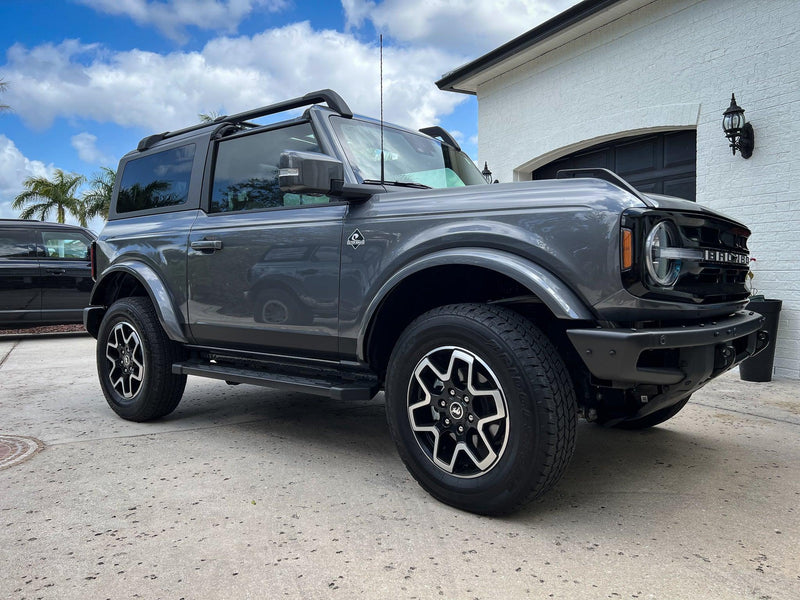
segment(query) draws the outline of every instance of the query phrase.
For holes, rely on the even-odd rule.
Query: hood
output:
[[[667,210],[685,212],[691,212],[718,217],[731,221],[739,225],[744,226],[741,222],[719,211],[713,210],[695,202],[672,196],[657,194],[640,194],[643,200],[654,209]]]

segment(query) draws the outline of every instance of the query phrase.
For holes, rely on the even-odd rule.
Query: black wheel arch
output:
[[[168,288],[152,268],[143,263],[132,261],[128,261],[115,265],[105,271],[95,284],[90,300],[90,306],[85,313],[84,323],[88,331],[93,337],[97,337],[101,322],[107,308],[119,299],[127,297],[147,297],[155,309],[160,323],[166,334],[171,340],[183,343],[188,343],[177,305]]]
[[[411,273],[395,283],[382,298],[372,314],[363,338],[362,359],[369,364],[372,370],[383,377],[393,347],[403,331],[414,319],[431,309],[449,304],[468,303],[494,304],[507,307],[534,322],[546,333],[568,363],[583,367],[583,363],[575,352],[565,333],[568,324],[574,327],[577,323],[588,322],[591,313],[574,297],[570,298],[570,314],[555,314],[540,290],[532,290],[517,279],[488,265],[462,264],[457,263],[431,266]],[[576,383],[577,390],[586,387]]]

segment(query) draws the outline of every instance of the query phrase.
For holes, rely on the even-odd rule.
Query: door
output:
[[[666,194],[692,200],[696,200],[696,132],[692,129],[618,139],[588,148],[558,159],[532,172],[533,180],[555,178],[558,170],[576,168],[607,168],[618,174],[641,192]]]
[[[0,228],[0,326],[11,327],[35,324],[41,319],[41,297],[39,263],[35,255],[34,229],[25,227]]]
[[[60,229],[39,229],[37,242],[42,285],[42,321],[54,323],[81,323],[83,309],[88,306],[90,293],[92,289],[91,268],[89,249],[92,239],[83,230]]]
[[[207,212],[199,217],[191,231],[188,250],[189,316],[192,337],[200,344],[276,353],[287,352],[332,359],[338,355],[339,265],[340,261],[342,222],[347,206],[343,203],[331,203],[328,196],[282,193],[278,186],[278,162],[280,153],[286,150],[319,151],[310,123],[297,123],[287,127],[240,134],[217,143]]]

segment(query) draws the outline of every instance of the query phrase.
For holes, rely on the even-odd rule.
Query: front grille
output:
[[[747,242],[750,232],[739,225],[722,219],[702,215],[673,213],[672,220],[677,225],[684,248],[704,250],[704,256],[713,258],[712,260],[684,261],[681,271],[681,275],[673,288],[676,293],[689,295],[696,303],[709,304],[743,300],[750,294],[745,285],[749,267]]]
[[[749,295],[749,291],[745,286],[749,269],[749,255],[747,244],[750,231],[742,225],[724,218],[697,212],[686,212],[632,209],[623,214],[622,227],[633,230],[636,243],[633,267],[622,274],[623,283],[631,294],[647,299],[685,302],[700,305],[744,301]],[[698,258],[682,258],[679,277],[673,286],[668,288],[658,285],[649,277],[645,264],[644,249],[647,236],[655,225],[664,220],[671,222],[677,228],[681,249],[696,251]]]

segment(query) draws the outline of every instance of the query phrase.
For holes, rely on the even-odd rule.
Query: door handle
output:
[[[191,249],[203,251],[208,252],[208,251],[212,252],[223,249],[223,242],[220,240],[212,240],[204,239],[202,240],[192,241],[190,244]]]
[[[65,274],[66,270],[62,268],[60,269],[46,269],[46,273],[53,275],[60,275]]]

